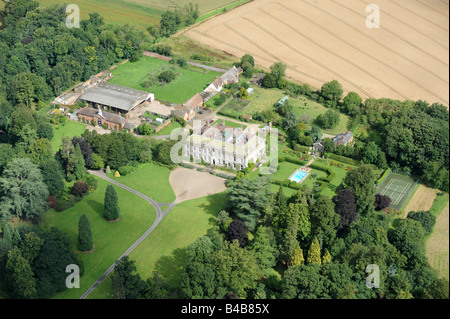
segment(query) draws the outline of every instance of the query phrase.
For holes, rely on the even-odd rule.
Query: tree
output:
[[[313,142],[314,142],[322,140],[322,132],[320,128],[318,126],[314,125],[313,125],[311,129],[310,136]]]
[[[288,268],[284,274],[282,280],[282,289],[281,298],[286,299],[312,299],[329,298],[326,292],[325,287],[326,278],[323,277],[320,273],[320,266],[316,264],[307,264]]]
[[[8,252],[8,260],[5,268],[8,287],[14,297],[19,298],[27,298],[25,299],[33,298],[36,294],[36,283],[30,264],[27,259],[23,257],[19,248],[16,247]]]
[[[116,191],[113,185],[109,184],[106,189],[104,201],[104,216],[107,220],[111,221],[116,220],[119,218],[120,214],[120,208],[118,204],[118,196]]]
[[[327,250],[329,249],[325,249],[325,252],[322,258],[322,262],[323,264],[330,263],[331,263],[331,255],[329,251]]]
[[[168,83],[172,81],[176,78],[176,74],[173,72],[169,70],[165,70],[167,71],[164,71],[160,74],[158,76],[158,80],[162,83]]]
[[[375,210],[379,211],[390,206],[391,202],[391,198],[389,196],[380,194],[376,194],[374,204]]]
[[[263,211],[264,211],[268,202],[268,186],[265,179],[259,178],[253,180],[245,178],[242,178],[230,184],[227,203],[228,206],[227,211],[234,213],[236,217],[243,221],[250,231],[254,231]]]
[[[270,66],[271,73],[277,83],[284,78],[286,69],[286,65],[285,65],[281,62],[276,62]]]
[[[251,246],[251,250],[254,252],[257,263],[263,271],[270,271],[276,264],[279,252],[276,242],[276,238],[273,229],[270,227],[263,226],[259,226],[256,231],[254,239]]]
[[[40,138],[38,139],[33,141],[30,145],[27,151],[27,155],[35,165],[41,166],[53,157],[53,152],[51,144],[46,138]]]
[[[37,129],[37,133],[40,138],[45,138],[50,141],[53,138],[54,134],[53,126],[51,124],[44,122],[40,124],[39,125]]]
[[[345,107],[343,111],[351,115],[356,115],[356,114],[359,110],[362,104],[362,98],[355,92],[349,92],[343,100],[343,103]]]
[[[241,87],[239,92],[238,95],[240,99],[248,99],[249,95],[249,94],[246,88],[245,87]]]
[[[334,205],[332,201],[328,196],[320,195],[315,202],[310,208],[310,213],[311,227],[313,231],[313,235],[320,236],[323,242],[323,247],[329,247],[334,240],[336,236],[336,230],[339,223],[339,216],[334,209]]]
[[[324,138],[323,141],[324,151],[325,153],[332,152],[334,151],[335,147],[333,140],[330,138]]]
[[[23,241],[21,242],[20,249],[22,256],[31,264],[32,264],[38,255],[43,245],[44,241],[43,239],[39,237],[36,233],[32,232],[28,232],[30,233],[25,234]]]
[[[0,204],[0,217],[7,218],[14,216],[24,219],[32,220],[38,223],[47,207],[46,200],[48,196],[48,191],[40,171],[29,159],[13,159],[6,167],[0,180],[1,199]]]
[[[291,267],[303,265],[305,261],[303,255],[303,251],[300,247],[299,244],[295,249],[292,256],[291,255],[290,265]]]
[[[335,110],[327,110],[326,112],[317,116],[315,122],[316,124],[324,129],[332,129],[336,127],[339,124],[340,120],[340,113]]]
[[[407,218],[415,220],[421,223],[422,226],[426,232],[427,235],[431,234],[431,233],[436,222],[436,217],[433,215],[428,211],[412,211],[414,212],[409,212]]]
[[[93,170],[101,170],[104,166],[104,162],[102,158],[98,154],[94,153],[92,153],[91,157],[92,163],[90,167]]]
[[[371,167],[367,165],[363,165],[349,171],[344,179],[342,183],[338,188],[337,191],[340,191],[342,189],[349,189],[354,195],[358,213],[360,216],[369,214],[373,211],[374,207],[375,195],[375,177],[373,171]]]
[[[51,158],[44,163],[41,167],[41,171],[43,179],[43,181],[46,185],[49,193],[49,195],[58,195],[64,188],[64,183],[63,178],[64,180],[63,172],[61,166],[55,159]]]
[[[343,92],[342,86],[337,80],[333,80],[329,82],[326,82],[321,88],[321,96],[324,98],[333,102],[337,102],[342,98]]]
[[[248,238],[248,234],[247,236],[248,231],[244,222],[238,219],[234,219],[230,224],[227,231],[226,236],[227,234],[227,239],[231,242],[236,239],[239,243],[240,247],[244,248],[247,244]]]
[[[241,67],[244,63],[249,63],[252,68],[255,66],[255,62],[253,56],[249,54],[244,54],[241,58],[240,63]]]
[[[117,299],[141,299],[144,292],[145,287],[146,287],[145,283],[137,272],[136,266],[134,261],[130,260],[128,256],[125,256],[115,263],[114,271],[111,277],[113,289],[114,289]]]
[[[297,118],[297,117],[293,111],[287,113],[285,119],[284,118],[283,129],[287,132],[296,127],[297,123],[298,123]]]
[[[332,200],[335,205],[335,211],[340,217],[338,227],[338,229],[342,229],[350,226],[358,218],[357,209],[354,196],[351,190],[347,189],[343,189],[334,196]]]
[[[78,249],[81,251],[88,251],[92,249],[93,247],[93,243],[91,227],[90,221],[87,215],[83,213],[80,217],[78,227]]]
[[[320,245],[318,240],[317,237],[315,237],[311,244],[309,251],[308,249],[307,259],[307,261],[306,259],[307,264],[318,264],[318,265],[322,264],[321,257],[320,249]]]

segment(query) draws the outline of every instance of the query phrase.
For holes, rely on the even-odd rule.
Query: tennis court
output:
[[[404,203],[410,195],[416,185],[417,181],[408,176],[392,173],[382,182],[378,189],[378,193],[384,195],[391,197],[391,203],[390,207],[396,209],[400,209]]]

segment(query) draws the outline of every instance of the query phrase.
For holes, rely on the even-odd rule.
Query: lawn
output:
[[[114,179],[120,183],[132,188],[160,203],[172,203],[175,199],[175,195],[169,182],[170,169],[151,163],[147,163],[139,166],[136,171],[128,175],[117,178],[114,178],[114,170],[108,177]]]
[[[171,123],[164,128],[157,132],[155,135],[170,135],[173,129],[180,128],[182,127],[180,123],[176,121],[172,121],[172,123]]]
[[[59,124],[58,126],[53,126],[54,130],[54,135],[51,141],[53,151],[56,152],[58,151],[62,143],[62,138],[66,136],[72,137],[77,136],[81,136],[81,135],[85,130],[87,125],[69,120],[67,120],[67,122],[63,124]]]
[[[247,126],[237,122],[224,120],[226,126],[234,128],[238,128],[241,127],[243,131],[244,130],[248,127]],[[213,123],[210,125],[212,126],[218,123],[222,123],[223,120],[222,119],[218,119]]]
[[[160,60],[156,58],[144,56],[141,61],[125,63],[112,70],[113,77],[110,81],[110,83],[128,87],[153,93],[156,99],[170,102],[180,104],[185,102],[197,93],[199,93],[211,83],[216,77],[222,75],[219,73],[198,68],[194,69],[178,68],[166,61]],[[143,88],[142,83],[147,80],[150,75],[157,76],[163,71],[171,68],[176,68],[174,71],[177,75],[175,79],[169,83],[164,85],[156,84],[148,88]]]
[[[139,273],[144,280],[151,276],[153,271],[157,271],[171,284],[175,286],[179,285],[181,271],[184,264],[186,253],[186,247],[199,237],[206,234],[207,230],[215,223],[215,218],[219,211],[223,209],[226,201],[226,193],[222,193],[191,200],[177,204],[155,229],[130,255],[130,259],[136,261],[136,265]],[[89,297],[91,299],[111,298],[111,281],[109,277],[97,287]]]
[[[57,212],[52,210],[47,213],[42,227],[56,226],[69,234],[75,244],[76,243],[78,234],[78,224],[79,218],[83,213],[87,214],[90,219],[95,249],[90,253],[80,253],[85,269],[85,274],[80,278],[81,289],[69,289],[55,296],[55,298],[68,299],[78,298],[133,244],[152,224],[156,216],[154,208],[145,200],[119,187],[115,187],[118,194],[121,213],[119,221],[111,223],[105,220],[103,216],[103,207],[105,190],[108,184],[105,180],[98,179],[98,189],[93,193],[88,195],[74,206],[63,212]]]

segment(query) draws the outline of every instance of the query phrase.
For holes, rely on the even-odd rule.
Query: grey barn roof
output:
[[[120,110],[129,111],[139,104],[150,97],[152,95],[150,93],[116,85],[108,83],[101,83],[96,86],[87,89],[79,98],[79,99],[90,102],[113,107]]]

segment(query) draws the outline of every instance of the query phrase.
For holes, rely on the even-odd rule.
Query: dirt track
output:
[[[307,83],[319,89],[325,82],[336,79],[343,85],[345,92],[354,91],[365,97],[424,100],[431,103],[438,102],[449,106],[449,79],[448,2],[437,0],[412,0],[405,2],[398,0],[380,0],[376,3],[380,9],[380,29],[370,29],[366,27],[366,6],[371,3],[367,0],[299,0],[295,1],[283,0],[257,0],[207,21],[187,31],[185,35],[208,45],[233,54],[239,57],[246,53],[252,54],[257,64],[267,68],[276,61],[280,61],[287,65],[287,75],[291,78],[303,83]]]
[[[175,193],[177,203],[187,200],[202,197],[213,194],[219,193],[226,190],[226,179],[215,176],[205,172],[201,172],[194,169],[190,169],[179,167],[172,171],[169,177],[169,181]]]

